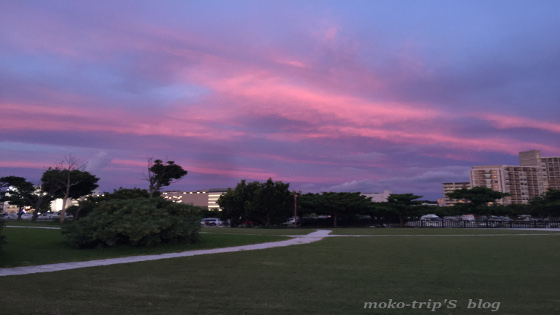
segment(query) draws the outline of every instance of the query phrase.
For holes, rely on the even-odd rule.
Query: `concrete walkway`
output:
[[[23,275],[28,274],[50,272],[91,267],[147,261],[183,257],[187,257],[199,255],[245,251],[255,250],[305,244],[315,242],[320,240],[327,236],[332,231],[328,230],[319,230],[306,235],[291,236],[292,239],[283,241],[249,245],[221,248],[188,251],[176,253],[171,253],[155,255],[134,256],[118,258],[95,260],[89,261],[73,262],[21,267],[7,268],[0,268],[0,276]]]

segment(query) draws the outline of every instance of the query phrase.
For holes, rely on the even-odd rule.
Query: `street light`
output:
[[[297,207],[297,197],[299,196],[298,192],[295,191],[293,192],[294,196],[294,228],[297,228],[298,224]]]

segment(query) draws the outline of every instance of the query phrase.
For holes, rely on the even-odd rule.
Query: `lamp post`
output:
[[[293,192],[294,196],[294,228],[297,228],[298,224],[297,207],[297,197],[300,195],[295,191]]]

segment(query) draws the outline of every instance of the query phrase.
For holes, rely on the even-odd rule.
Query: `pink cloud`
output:
[[[369,71],[355,58],[348,58],[359,49],[359,43],[340,40],[340,26],[327,20],[322,26],[311,32],[317,52],[326,48],[335,62],[325,65],[274,46],[266,50],[247,50],[247,55],[232,53],[243,47],[227,47],[219,41],[183,30],[179,31],[138,22],[131,31],[104,36],[104,30],[91,30],[99,49],[110,52],[140,51],[144,53],[142,61],[153,62],[169,72],[167,80],[180,80],[186,85],[194,84],[208,89],[210,94],[195,102],[180,100],[156,115],[107,106],[103,110],[85,109],[82,105],[91,102],[87,97],[52,91],[41,91],[58,102],[39,104],[18,103],[2,104],[3,114],[1,128],[16,130],[99,131],[133,135],[155,135],[220,140],[233,140],[256,137],[277,141],[300,141],[308,139],[339,139],[347,137],[382,140],[401,144],[438,143],[457,149],[466,148],[514,153],[525,146],[536,147],[535,145],[514,139],[487,138],[481,139],[452,134],[440,130],[453,124],[454,115],[425,104],[394,101],[379,101],[366,96],[367,89],[376,90],[388,87],[388,80]],[[64,43],[46,35],[40,42],[22,41],[31,50],[47,50],[85,60],[104,60],[103,54],[71,45],[80,32],[73,32]],[[474,117],[494,122],[498,128],[529,127],[559,133],[560,125],[516,117],[481,114]],[[305,122],[305,130],[287,125],[283,128],[266,130],[261,134],[250,134],[245,123],[247,118],[257,119],[271,116],[284,118],[288,121]],[[409,49],[400,56],[405,74],[425,72],[425,66],[414,52]],[[53,23],[51,29],[58,30],[66,27],[53,16],[42,16],[40,21]],[[345,88],[345,77],[352,77],[361,83],[353,91]],[[135,70],[150,78],[158,76],[151,71]],[[31,34],[45,34],[50,32],[33,29],[24,31]],[[539,148],[549,150],[552,146],[538,145]],[[246,170],[258,174],[259,170]],[[72,102],[80,104],[79,110]]]
[[[480,113],[473,116],[475,117],[492,122],[496,127],[504,129],[515,128],[526,128],[539,129],[555,133],[560,133],[560,123],[555,123],[543,121],[538,121],[533,119],[522,117],[511,116],[494,114],[490,113]]]
[[[27,161],[0,161],[0,167],[13,168],[22,168],[41,169],[45,169],[45,171],[48,167],[44,164],[46,163],[42,163]]]
[[[212,175],[219,175],[236,178],[264,178],[264,179],[277,177],[279,175],[271,172],[267,172],[259,168],[254,168],[242,167],[233,169],[228,165],[220,165],[220,163],[210,163],[211,165],[204,166],[193,161],[177,161],[176,163],[183,166],[185,165],[186,170],[189,172]],[[111,164],[138,167],[147,169],[148,165],[148,161],[131,160],[115,159],[111,161]]]

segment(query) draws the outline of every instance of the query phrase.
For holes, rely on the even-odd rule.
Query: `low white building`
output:
[[[221,209],[217,203],[217,201],[221,195],[227,192],[227,189],[203,189],[205,190],[191,191],[165,191],[161,193],[161,196],[166,199],[171,200],[178,203],[190,204],[196,206],[208,208],[210,210],[216,210],[221,211]]]
[[[372,202],[387,202],[388,200],[389,195],[392,193],[390,190],[384,190],[383,193],[363,193],[362,195],[367,197],[371,197]]]

